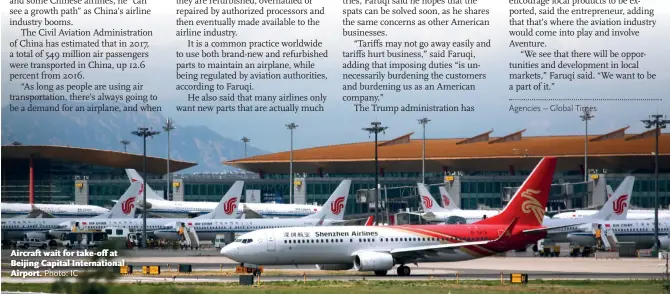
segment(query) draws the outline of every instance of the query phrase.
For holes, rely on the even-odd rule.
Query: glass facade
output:
[[[68,203],[74,201],[75,179],[86,179],[88,184],[89,205],[111,206],[130,185],[125,170],[121,169],[42,159],[37,158],[33,160],[35,187],[35,202],[40,203]],[[279,199],[279,202],[289,203],[289,177],[285,174],[270,174],[261,179],[256,176],[219,176],[215,178],[196,175],[176,176],[184,181],[180,188],[186,201],[206,201],[217,202],[236,180],[241,179],[245,181],[245,189],[260,190],[264,201]],[[460,175],[460,206],[464,209],[475,209],[482,206],[497,208],[504,206],[503,195],[509,187],[518,187],[525,179],[529,171],[522,171],[513,176],[505,172],[496,173]],[[356,203],[356,191],[363,189],[372,189],[374,185],[374,174],[332,174],[322,177],[316,174],[307,174],[304,181],[307,203],[323,204],[343,178],[349,178],[353,180],[347,207],[347,214],[368,213],[367,205]],[[419,204],[416,194],[416,183],[421,181],[421,173],[386,173],[378,178],[381,186],[387,188],[386,193],[382,190],[382,197],[387,197],[391,212],[410,208],[415,211]],[[2,202],[28,202],[28,179],[30,163],[28,159],[2,159]],[[636,179],[632,201],[634,207],[649,208],[654,206],[655,186],[653,174],[634,174]],[[588,187],[582,184],[570,185],[569,193],[565,191],[565,186],[557,185],[552,188],[552,196],[560,200],[562,195],[568,194],[572,195],[572,207],[584,207],[583,200],[588,193]],[[659,187],[660,195],[659,204],[666,209],[670,203],[670,174],[664,172],[660,176]],[[583,181],[583,176],[572,172],[554,177],[554,183],[577,183]],[[157,191],[166,191],[167,182],[156,175],[148,175],[150,186]],[[607,182],[614,190],[627,174],[610,174],[606,175]],[[443,173],[427,173],[427,184],[438,184],[444,181]],[[438,186],[431,186],[431,193],[438,195]],[[550,204],[554,208],[557,202]]]
[[[75,187],[75,179],[86,179],[96,181],[106,181],[123,179],[127,181],[127,177],[124,169],[113,168],[102,166],[95,166],[72,162],[66,162],[48,159],[33,158],[34,195],[36,203],[69,203],[74,201]],[[12,202],[29,203],[29,185],[30,159],[18,159],[2,158],[2,185],[1,194],[3,202]],[[103,188],[112,195],[117,195],[116,201],[121,194],[112,194],[114,186]]]

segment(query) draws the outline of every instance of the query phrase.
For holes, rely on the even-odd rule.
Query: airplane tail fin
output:
[[[144,187],[144,184],[140,182],[133,182],[130,186],[112,208],[109,213],[106,213],[94,218],[134,218],[136,210],[136,205],[138,201],[142,195]]]
[[[337,188],[332,194],[323,206],[315,213],[302,218],[313,218],[320,219],[325,216],[325,219],[332,220],[344,220],[344,214],[351,184],[351,180],[343,180]]]
[[[241,197],[244,184],[244,181],[236,181],[226,193],[212,212],[196,217],[196,219],[236,219],[238,215],[238,207],[237,209],[238,202]]]
[[[140,175],[135,169],[126,169],[126,173],[130,182],[137,182],[144,183],[144,180]],[[164,199],[164,198],[160,196],[153,190],[152,190],[150,186],[146,185],[145,186],[147,195],[147,199],[165,200]]]
[[[433,197],[430,193],[428,189],[425,185],[421,183],[418,183],[417,182],[421,205],[425,213],[426,212],[442,212],[447,210],[445,209],[440,207]]]
[[[506,225],[511,223],[514,219],[518,217],[517,225],[524,226],[542,226],[550,191],[557,160],[555,157],[544,157],[535,168],[516,192],[506,207],[499,214],[477,222],[475,224],[489,224]]]
[[[442,207],[447,210],[460,210],[460,207],[458,207],[450,196],[445,187],[443,186],[439,186],[439,190],[442,198]]]
[[[635,180],[635,176],[627,176],[617,188],[614,193],[608,193],[613,196],[608,198],[603,207],[595,214],[590,217],[594,219],[609,220],[625,220],[630,206],[631,197]]]

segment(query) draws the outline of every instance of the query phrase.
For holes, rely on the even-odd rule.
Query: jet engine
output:
[[[670,246],[670,237],[666,236],[662,237],[659,237],[660,244],[662,248],[669,248]]]
[[[348,270],[352,268],[353,268],[354,265],[352,264],[317,264],[316,267],[319,270],[337,271],[340,270]]]
[[[387,271],[393,268],[394,264],[394,259],[390,254],[381,252],[363,252],[354,256],[354,268],[358,271]]]
[[[24,233],[23,238],[24,240],[28,240],[32,238],[40,241],[44,241],[47,240],[47,235],[43,233],[37,232],[29,232],[25,234]]]
[[[446,222],[448,224],[467,224],[467,220],[465,218],[458,216],[449,216]]]

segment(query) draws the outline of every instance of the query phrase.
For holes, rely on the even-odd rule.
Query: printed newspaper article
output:
[[[7,0],[2,6],[1,219],[1,286],[3,290],[69,293],[221,292],[231,282],[283,292],[362,291],[386,293],[431,292],[655,293],[667,288],[670,214],[670,119],[668,42],[670,35],[670,1],[660,0]],[[542,278],[542,290],[515,289],[516,284],[533,284]],[[150,286],[138,281],[181,284]],[[570,284],[557,278],[584,280]],[[645,282],[611,281],[626,278]]]

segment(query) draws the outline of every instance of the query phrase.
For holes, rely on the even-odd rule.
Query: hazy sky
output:
[[[379,95],[380,91],[342,91],[342,72],[362,72],[362,70],[342,70],[342,51],[353,51],[358,48],[353,41],[357,39],[375,40],[375,37],[342,37],[342,9],[372,8],[376,5],[345,6],[336,1],[315,0],[312,5],[301,5],[306,9],[325,7],[326,15],[311,15],[322,23],[318,26],[284,27],[259,27],[221,26],[217,29],[236,31],[235,41],[289,41],[298,38],[320,40],[328,54],[328,59],[310,59],[316,63],[314,71],[327,74],[326,81],[274,80],[253,83],[253,95],[281,95],[291,93],[299,95],[327,95],[324,112],[313,113],[227,112],[222,114],[177,112],[175,106],[194,104],[187,101],[187,91],[176,91],[174,85],[195,82],[176,79],[176,62],[215,62],[223,59],[178,59],[175,51],[200,51],[200,48],[187,48],[187,40],[216,41],[230,41],[230,37],[176,37],[176,10],[189,5],[177,5],[175,1],[155,1],[142,7],[153,10],[150,16],[82,15],[47,16],[52,19],[73,21],[72,29],[141,29],[153,31],[153,38],[105,37],[109,40],[148,41],[150,47],[146,50],[131,48],[125,50],[150,52],[144,69],[84,69],[88,82],[98,84],[144,84],[144,94],[156,94],[165,115],[171,115],[179,124],[206,125],[225,136],[235,139],[245,136],[252,138],[251,144],[267,151],[280,151],[289,149],[289,132],[284,125],[290,122],[300,125],[295,132],[294,148],[300,148],[368,140],[369,135],[360,129],[377,119],[390,128],[379,138],[388,139],[412,132],[420,137],[421,127],[416,120],[426,116],[432,120],[427,127],[427,138],[468,137],[494,128],[493,136],[506,134],[527,128],[526,136],[540,135],[583,134],[584,126],[577,112],[536,112],[515,114],[509,111],[510,105],[536,105],[543,108],[558,102],[509,102],[508,98],[653,98],[666,98],[669,89],[667,47],[670,25],[659,20],[668,19],[670,6],[663,0],[647,0],[636,6],[654,9],[654,16],[638,15],[625,18],[652,19],[658,22],[655,26],[634,26],[632,30],[639,30],[640,37],[594,37],[590,38],[562,37],[510,37],[509,30],[522,28],[509,26],[509,9],[521,7],[496,0],[480,0],[474,8],[490,9],[491,14],[486,16],[410,15],[353,15],[351,19],[392,19],[413,20],[486,18],[491,26],[430,26],[372,27],[367,30],[386,30],[389,36],[377,38],[383,41],[491,41],[491,48],[474,48],[475,59],[480,65],[480,69],[460,70],[437,70],[441,73],[487,73],[487,79],[475,82],[476,91],[418,91],[384,92],[383,103],[392,105],[427,104],[474,105],[476,112],[409,112],[396,114],[385,112],[354,112],[352,103],[340,100],[343,95]],[[508,90],[510,72],[524,72],[507,68],[510,61],[521,62],[528,59],[521,54],[521,48],[508,48],[510,41],[543,40],[547,42],[546,52],[572,50],[587,51],[612,50],[616,52],[645,52],[646,56],[639,59],[640,68],[629,71],[656,73],[657,80],[604,80],[594,71],[594,81],[542,81],[556,84],[551,91],[527,91],[519,94]],[[670,114],[670,100],[652,102],[631,101],[566,102],[562,104],[588,104],[596,106],[595,117],[589,124],[590,133],[603,133],[630,125],[629,134],[645,130],[640,120],[657,111]],[[3,9],[2,44],[2,105],[8,105],[9,94],[25,93],[20,81],[9,81],[10,63],[18,60],[8,58],[8,52],[18,50],[8,47],[11,41],[25,38],[20,36],[20,26],[8,26],[8,9]],[[452,62],[458,59],[424,57],[415,61],[425,62],[436,61]],[[227,19],[223,16],[189,16],[184,19]],[[394,81],[403,84],[427,84],[436,82]],[[68,80],[39,82],[53,84],[69,84]],[[407,8],[411,5],[389,5],[386,9]],[[300,5],[275,5],[271,8],[294,8]],[[103,52],[124,50],[116,48],[97,48]],[[113,64],[131,59],[113,58],[109,61]],[[242,69],[244,73],[258,73],[261,69]],[[231,15],[233,19],[247,19],[253,16]],[[586,30],[600,30],[609,28],[586,26]],[[581,58],[581,62],[594,62],[596,58]],[[225,95],[228,91],[214,91],[211,95]],[[259,21],[275,18],[254,15]],[[64,41],[68,38],[47,37],[53,41]],[[40,50],[53,51],[49,48],[33,48],[33,54]],[[94,40],[96,37],[79,37],[75,40]],[[310,16],[285,16],[295,19],[305,19]],[[436,5],[440,9],[449,9],[453,5]],[[11,19],[32,19],[28,16],[15,16]],[[604,8],[597,5],[587,5],[583,8]],[[249,61],[271,61],[269,57]],[[599,17],[580,16],[589,21]],[[601,60],[619,62],[615,57]],[[276,70],[277,74],[296,70]],[[234,6],[216,5],[218,9]],[[539,81],[516,81],[534,84]],[[550,29],[549,25],[533,29]],[[364,27],[348,26],[348,30]],[[579,60],[568,57],[565,62]],[[466,5],[454,5],[464,10]],[[44,40],[44,37],[36,37],[32,40]],[[40,68],[26,72],[41,72]],[[567,73],[573,70],[554,70]],[[607,4],[606,8],[619,8]],[[29,9],[40,7],[32,4]],[[371,61],[369,57],[359,61]],[[277,51],[271,48],[263,51]],[[44,16],[34,17],[43,20]]]

